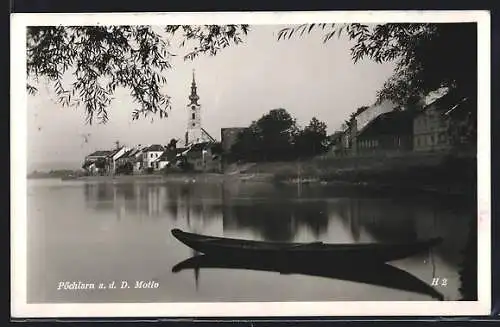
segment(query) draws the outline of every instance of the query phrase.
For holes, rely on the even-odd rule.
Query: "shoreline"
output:
[[[340,174],[333,178],[330,176],[306,177],[299,179],[297,177],[281,178],[278,175],[270,173],[238,173],[234,174],[212,173],[196,173],[192,174],[176,174],[164,175],[158,174],[142,175],[88,176],[83,176],[71,178],[52,177],[40,178],[28,178],[31,179],[58,179],[64,182],[74,181],[89,182],[98,182],[121,183],[136,182],[159,183],[229,183],[233,182],[240,183],[271,183],[276,185],[312,187],[330,187],[334,186],[339,187],[353,188],[361,190],[384,191],[393,192],[428,193],[457,196],[469,195],[471,191],[462,185],[453,185],[425,184],[421,185],[409,184],[402,185],[393,181],[371,181],[368,179],[357,179],[345,178],[350,176],[343,176]]]
[[[294,185],[307,187],[334,186],[376,191],[419,193],[430,193],[448,195],[470,195],[474,196],[477,191],[477,167],[475,158],[444,156],[440,154],[429,154],[409,158],[405,157],[365,158],[339,158],[327,159],[315,158],[300,162],[277,162],[243,163],[229,165],[223,173],[179,172],[123,175],[83,176],[78,172],[65,171],[42,174],[38,176],[27,176],[31,179],[57,178],[63,181],[79,181],[124,183],[128,182],[169,183],[268,183],[276,185]]]

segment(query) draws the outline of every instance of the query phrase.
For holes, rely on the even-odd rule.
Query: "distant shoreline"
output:
[[[324,185],[396,192],[416,192],[435,193],[447,195],[474,195],[477,190],[476,163],[475,158],[448,157],[435,155],[413,157],[359,158],[314,159],[301,162],[271,162],[236,164],[227,167],[226,173],[178,172],[125,175],[85,176],[83,171],[63,170],[32,174],[28,178],[38,179],[43,178],[58,178],[64,180],[107,182],[119,183],[134,181],[141,181],[163,183],[167,182],[190,183],[212,183],[241,182],[256,183],[263,182],[284,185],[290,185],[319,186]]]
[[[408,185],[405,187],[391,181],[383,182],[382,180],[374,181],[352,180],[340,178],[336,179],[312,178],[304,178],[300,179],[294,178],[285,179],[277,178],[276,174],[266,173],[239,173],[235,174],[199,173],[193,174],[174,174],[166,175],[154,174],[102,176],[84,176],[72,178],[49,177],[41,178],[28,178],[31,179],[58,179],[64,181],[96,182],[111,183],[116,184],[133,182],[158,183],[181,183],[185,184],[198,183],[235,183],[271,183],[279,185],[287,185],[291,186],[295,185],[305,187],[315,187],[336,186],[342,188],[390,192],[431,193],[443,195],[461,196],[470,194],[470,190],[442,185]]]

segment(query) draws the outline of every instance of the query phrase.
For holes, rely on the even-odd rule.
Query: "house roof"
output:
[[[129,157],[134,157],[139,153],[141,152],[141,149],[137,148],[133,149],[126,155]]]
[[[199,142],[201,143],[196,143],[192,145],[188,148],[186,149],[187,153],[201,152],[201,151],[206,149],[210,147],[211,144],[212,146],[212,142]]]
[[[413,119],[414,113],[407,111],[392,111],[381,114],[368,123],[358,134],[358,136],[383,135],[388,135],[411,133],[413,126]]]
[[[145,149],[144,150],[145,152],[156,151],[164,151],[165,149],[163,145],[156,144],[152,144],[154,145],[151,145]]]
[[[187,149],[183,148],[177,148],[175,149],[168,149],[163,152],[155,161],[160,161],[158,162],[165,161],[171,161],[173,160],[180,154]]]
[[[209,140],[213,142],[216,142],[215,138],[214,138],[203,128],[201,128],[202,133],[207,137],[208,137]]]
[[[108,156],[109,155],[113,152],[112,151],[106,150],[99,150],[97,151],[96,151],[88,155],[87,157],[95,156],[96,157]]]
[[[131,149],[127,151],[126,151],[118,158],[116,159],[125,158],[126,158],[130,156],[130,155],[134,150],[135,149]]]
[[[423,112],[430,109],[435,109],[439,113],[443,115],[451,115],[457,112],[462,111],[461,109],[467,108],[471,102],[469,98],[465,97],[461,94],[455,90],[451,90],[437,98],[432,101],[422,108],[420,112]]]

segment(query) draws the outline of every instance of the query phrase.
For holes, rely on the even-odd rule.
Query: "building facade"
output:
[[[157,160],[163,153],[165,151],[165,147],[162,145],[157,144],[153,144],[146,148],[142,151],[143,159],[143,169],[156,170],[160,169],[159,168],[159,164]]]
[[[355,141],[357,154],[361,155],[386,154],[398,152],[408,152],[412,151],[413,143],[413,113],[405,111],[394,110],[380,115],[371,121],[362,129],[358,132]]]
[[[448,131],[449,131],[449,122],[444,114],[446,110],[450,108],[451,104],[448,103],[451,98],[446,95],[423,107],[415,117],[413,124],[414,136],[414,142],[413,147],[415,152],[423,152],[446,151],[451,149],[451,142]]]

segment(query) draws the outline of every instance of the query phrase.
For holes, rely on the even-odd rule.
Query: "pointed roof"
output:
[[[198,105],[199,96],[197,94],[197,88],[195,78],[195,72],[193,68],[192,84],[191,85],[191,93],[189,97],[190,102],[189,105],[196,104],[194,105]]]
[[[368,123],[359,131],[358,136],[365,135],[370,135],[374,134],[378,135],[382,135],[406,133],[411,132],[413,127],[413,117],[415,114],[414,112],[406,111],[400,111],[394,110],[389,112],[383,113],[379,115]]]

